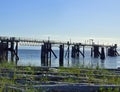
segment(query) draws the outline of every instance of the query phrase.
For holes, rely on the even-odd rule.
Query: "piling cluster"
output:
[[[62,66],[63,66],[64,61],[64,57],[69,59],[70,57],[70,51],[71,53],[71,58],[79,58],[80,56],[81,55],[84,59],[85,57],[85,46],[87,45],[82,45],[81,43],[71,44],[69,42],[66,44],[61,44],[59,46],[59,65]],[[117,51],[117,46],[116,44],[113,46],[107,46],[109,47],[98,45],[93,45],[89,46],[91,47],[91,57],[98,58],[102,59],[100,60],[105,60],[106,56],[112,56],[110,57],[119,56],[119,53]],[[56,59],[57,57],[57,56],[52,49],[52,48],[51,44],[52,45],[49,41],[48,43],[44,43],[44,45],[42,45],[41,50],[41,60],[43,65],[48,65],[46,66],[50,65],[48,63],[50,63],[51,63],[51,51],[55,57]],[[64,49],[65,45],[67,46],[67,49],[65,55],[64,54],[65,50]],[[47,64],[44,63],[46,63],[47,61]],[[43,49],[44,48],[46,49]]]
[[[5,39],[1,40],[0,41],[0,61],[8,61],[8,54],[10,51],[10,61],[18,61],[19,60],[18,53],[18,40],[17,42],[13,36],[12,38],[8,39],[3,40]]]

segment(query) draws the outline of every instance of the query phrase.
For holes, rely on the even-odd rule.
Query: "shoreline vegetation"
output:
[[[13,63],[8,62],[10,63],[5,62],[7,63],[0,63],[0,92],[89,92],[120,92],[120,70],[118,69],[112,69],[106,70],[108,69],[102,69],[98,67],[94,68],[96,69],[84,67],[79,68],[75,67],[68,68],[64,67],[54,68],[56,67],[42,67],[24,66],[17,66]]]

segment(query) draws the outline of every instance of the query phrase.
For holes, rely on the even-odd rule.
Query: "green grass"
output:
[[[36,90],[38,89],[34,89],[32,85],[34,84],[30,83],[32,82],[23,84],[22,85],[16,82],[16,79],[24,79],[34,81],[36,81],[35,77],[34,74],[37,72],[41,72],[46,75],[38,80],[37,81],[38,82],[42,83],[43,82],[47,82],[51,81],[47,78],[47,75],[49,75],[49,73],[57,73],[57,76],[64,76],[68,78],[66,78],[62,80],[59,81],[61,82],[65,82],[69,84],[70,83],[80,83],[82,80],[83,82],[82,78],[87,80],[85,80],[88,84],[92,84],[107,85],[120,85],[120,79],[119,75],[115,74],[115,73],[104,69],[100,69],[97,67],[96,69],[86,68],[79,68],[75,67],[71,68],[66,68],[62,67],[55,69],[49,70],[45,72],[39,69],[38,70],[31,66],[21,67],[15,67],[17,66],[13,63],[0,63],[0,73],[6,74],[6,76],[1,76],[0,79],[0,92],[2,92],[4,89],[5,91],[6,85],[16,86],[14,87],[19,87],[23,86],[21,87],[27,91],[25,92],[41,92]],[[119,92],[119,90],[120,89],[116,88],[114,90],[110,88],[106,90],[107,89],[101,88],[100,87],[100,92]],[[9,89],[8,88],[9,92],[21,92],[16,90],[14,91],[13,89]],[[12,72],[13,76],[11,77],[9,77],[11,72]],[[72,75],[73,77],[67,77],[69,76],[67,75]],[[21,74],[18,76],[17,72]],[[3,70],[6,70],[6,72],[3,72]],[[42,90],[42,89],[43,88],[39,89]],[[75,76],[75,79],[74,77]]]

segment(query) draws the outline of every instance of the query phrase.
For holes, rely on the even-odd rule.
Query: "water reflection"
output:
[[[74,66],[72,67],[78,67],[80,62],[79,58],[73,58],[71,59],[72,63],[70,63]]]
[[[105,68],[105,60],[101,60],[101,68]]]

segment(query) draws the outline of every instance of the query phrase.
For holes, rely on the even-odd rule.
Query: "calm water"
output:
[[[86,50],[85,51],[85,58],[83,58],[80,54],[80,58],[78,59],[74,59],[70,58],[69,60],[66,58],[64,58],[64,66],[67,67],[72,67],[76,66],[80,67],[81,66],[90,67],[94,67],[98,66],[102,68],[116,68],[120,67],[120,56],[114,57],[112,57],[106,56],[106,59],[103,61],[102,61],[98,58],[91,58],[90,53],[90,49]],[[20,49],[19,52],[19,56],[20,60],[18,61],[18,65],[30,65],[37,66],[41,66],[41,59],[40,61],[41,51],[39,50],[34,50],[24,49]],[[58,50],[54,50],[54,51],[58,57],[57,60],[52,54],[51,66],[54,67],[59,67],[59,52]]]

